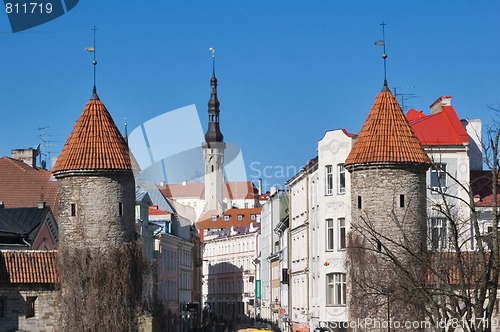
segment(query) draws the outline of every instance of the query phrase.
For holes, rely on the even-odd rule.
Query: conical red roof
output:
[[[107,109],[94,92],[93,97],[89,100],[75,124],[72,131],[65,144],[53,168],[54,173],[66,171],[93,170],[131,170],[132,168],[129,152],[126,141],[120,133]]]
[[[383,87],[385,88],[376,96],[375,101],[361,129],[345,162],[346,167],[364,164],[392,163],[419,164],[431,165],[431,161],[423,149],[421,144],[404,115],[396,99],[387,87]]]

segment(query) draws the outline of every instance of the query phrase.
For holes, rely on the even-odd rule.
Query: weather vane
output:
[[[379,46],[383,46],[383,52],[382,56],[384,63],[384,86],[387,86],[387,74],[386,61],[387,57],[385,45],[385,25],[386,25],[382,20],[382,23],[380,24],[382,27],[383,39],[375,42],[375,45]]]
[[[85,51],[94,53],[93,54],[93,62],[92,60],[93,68],[93,74],[94,88],[96,85],[96,63],[97,65],[96,56],[96,52],[95,48],[96,44],[96,31],[98,30],[96,26],[95,26],[91,29],[93,32],[93,46],[87,47],[85,50]]]
[[[215,49],[211,47],[208,49],[211,51],[212,55],[213,68],[213,72],[215,75]]]

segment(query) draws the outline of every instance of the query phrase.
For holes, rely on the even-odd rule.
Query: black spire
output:
[[[223,135],[220,130],[219,122],[219,118],[220,108],[219,110],[220,103],[217,97],[217,79],[215,73],[215,62],[214,51],[215,50],[211,49],[212,53],[213,63],[213,73],[210,81],[211,91],[210,98],[208,102],[208,129],[205,135],[205,140],[207,143],[216,142],[223,142]]]

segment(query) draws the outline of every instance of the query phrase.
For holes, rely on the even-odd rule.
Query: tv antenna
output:
[[[45,131],[50,127],[46,126],[47,127],[38,127],[38,136],[41,143],[39,144],[40,148],[39,161],[41,168],[47,169],[51,169],[52,165],[51,164],[51,148],[55,145],[52,144],[60,141],[55,141],[50,138],[56,135],[49,134]]]
[[[397,100],[399,96],[400,97],[400,101],[401,107],[404,113],[406,111],[408,107],[413,107],[405,104],[406,101],[410,99],[417,98],[421,97],[419,96],[418,96],[413,93],[404,93],[398,92],[398,89],[412,89],[416,87],[409,86],[407,87],[394,87],[394,96],[395,96]]]

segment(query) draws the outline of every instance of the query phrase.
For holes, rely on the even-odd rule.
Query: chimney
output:
[[[0,209],[2,209],[6,206],[5,205],[3,201],[0,201]]]
[[[38,209],[44,209],[46,205],[46,202],[42,202],[37,205]]]
[[[277,187],[275,186],[271,186],[270,189],[270,196],[273,196],[277,191]]]
[[[37,149],[30,148],[26,149],[12,149],[11,151],[11,155],[12,159],[20,160],[29,165],[32,167],[36,167],[36,158],[39,154],[40,151],[38,146]]]
[[[442,107],[445,106],[451,106],[451,101],[452,97],[450,96],[442,96],[440,97],[430,105],[431,113],[432,114],[438,113],[442,111]]]
[[[262,179],[258,179],[258,194],[259,196],[262,195]]]

